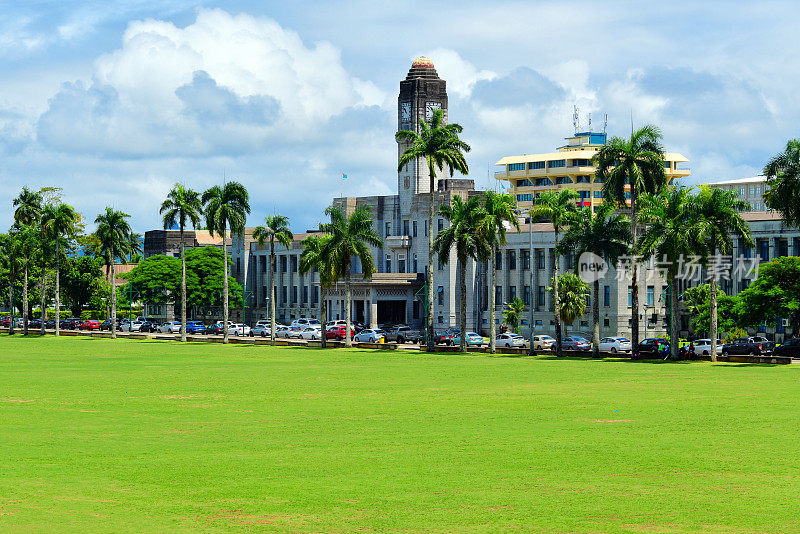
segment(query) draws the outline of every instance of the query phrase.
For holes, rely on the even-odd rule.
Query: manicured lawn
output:
[[[164,342],[47,337],[43,339],[0,336],[0,531],[203,532],[249,531],[268,532],[798,532],[800,512],[800,367],[697,363],[680,364],[423,354]]]

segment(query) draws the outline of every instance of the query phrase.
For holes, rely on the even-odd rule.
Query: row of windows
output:
[[[530,170],[541,170],[547,168],[582,167],[588,167],[593,166],[591,159],[585,158],[578,158],[569,160],[569,166],[566,159],[558,160],[528,162],[527,167]],[[516,163],[512,164],[507,164],[507,172],[525,170],[527,164],[523,163]],[[664,169],[672,169],[672,162],[668,161],[664,161]]]
[[[280,303],[286,305],[289,301],[289,296],[291,293],[291,304],[298,304],[298,286],[293,286],[289,287],[284,285],[280,289]],[[309,294],[311,295],[311,299],[310,304],[314,305],[319,301],[319,286],[311,286],[311,292],[309,293],[309,286],[303,285],[302,287],[302,303],[309,303]],[[268,298],[268,287],[264,286],[262,289],[262,298],[265,303]]]
[[[419,229],[418,221],[402,220],[402,233],[397,235],[416,237],[418,236],[418,227]],[[392,222],[385,222],[384,227],[384,236],[388,237],[392,235]],[[423,223],[423,233],[426,238],[428,234],[428,230],[427,219]]]

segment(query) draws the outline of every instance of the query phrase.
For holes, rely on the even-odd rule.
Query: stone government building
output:
[[[428,234],[429,178],[426,164],[409,164],[397,174],[397,195],[334,198],[331,203],[350,213],[358,206],[368,206],[385,246],[372,250],[378,272],[368,281],[358,276],[360,265],[354,263],[352,319],[373,326],[389,323],[422,324],[425,314],[424,280],[428,257]],[[530,224],[521,214],[522,230],[509,232],[507,245],[497,254],[495,288],[498,322],[504,303],[518,297],[534,308],[533,329],[538,333],[554,334],[549,287],[555,262],[553,229],[549,223]],[[567,138],[567,144],[551,153],[506,157],[497,162],[503,169],[494,176],[506,181],[524,209],[541,190],[567,187],[576,189],[581,196],[580,206],[592,206],[598,201],[601,184],[595,184],[590,157],[605,141],[605,135],[586,131]],[[317,274],[300,275],[298,268],[305,233],[298,233],[288,249],[276,243],[276,319],[284,324],[301,317],[319,317],[320,290]],[[405,79],[400,82],[397,112],[398,129],[416,129],[440,107],[448,120],[446,82],[439,77],[430,59],[415,59]],[[260,248],[252,238],[252,228],[247,228],[243,239],[235,236],[231,239],[232,273],[241,283],[245,279],[247,301],[243,320],[250,324],[269,316],[268,287],[269,248]],[[744,214],[754,233],[756,249],[747,250],[738,243],[730,257],[733,264],[738,255],[759,255],[766,260],[782,255],[800,255],[800,230],[783,226],[776,212],[755,211]],[[651,260],[640,275],[641,336],[666,335],[667,326],[666,282]],[[600,285],[600,337],[615,335],[630,336],[630,288],[626,282],[617,282],[614,269]],[[457,327],[458,293],[455,259],[445,266],[437,261],[434,273],[434,324],[436,328]],[[488,333],[488,262],[470,262],[467,266],[467,325],[470,330]],[[435,204],[436,208],[457,194],[465,198],[479,194],[473,180],[449,178],[448,172],[436,176]],[[326,304],[330,320],[344,318],[344,284],[327,291]],[[664,166],[670,180],[687,177],[691,171],[680,166],[689,162],[683,155],[669,153]],[[146,233],[145,253],[169,253],[166,235],[175,233],[172,243],[177,241],[177,230],[164,234]],[[583,317],[567,328],[567,332],[589,336],[592,322],[591,301]],[[720,283],[722,289],[735,295],[751,282],[742,278]],[[786,328],[781,322],[757,329],[782,341]],[[560,272],[572,269],[573,258],[568,256],[559,259]],[[688,335],[688,318],[682,311],[681,336]],[[679,291],[701,283],[700,278],[679,284]],[[231,319],[242,321],[242,308],[231,308]],[[154,239],[163,245],[147,248],[150,235]],[[528,332],[530,327],[527,313],[521,331]],[[447,223],[437,217],[435,233]],[[398,144],[398,159],[406,147]]]

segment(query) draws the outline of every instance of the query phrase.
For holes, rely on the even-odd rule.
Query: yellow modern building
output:
[[[519,206],[523,208],[530,207],[534,198],[543,191],[562,188],[568,188],[576,190],[580,196],[579,206],[586,207],[593,206],[602,202],[602,192],[603,184],[595,180],[595,168],[592,164],[592,158],[606,142],[606,133],[583,132],[567,138],[567,144],[557,148],[556,152],[504,157],[494,165],[504,167],[501,171],[495,173],[495,179],[508,182],[509,186],[504,186],[508,191],[516,196]],[[688,159],[679,153],[666,153],[664,162],[666,175],[670,182],[674,179],[688,176],[690,171],[678,166],[688,163]]]

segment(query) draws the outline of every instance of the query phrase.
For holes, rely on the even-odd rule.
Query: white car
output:
[[[287,338],[289,337],[288,334],[290,330],[290,326],[280,325],[276,325],[276,330],[275,337],[278,338],[280,337]]]
[[[159,326],[157,329],[159,333],[169,333],[171,334],[180,333],[181,329],[181,321],[172,321],[170,322],[166,322]]]
[[[612,336],[612,337],[601,338],[599,345],[599,351],[615,353],[620,352],[631,352],[632,348],[632,344],[630,340],[624,337]]]
[[[555,339],[548,335],[538,335],[533,337],[534,349],[537,350],[550,350],[556,343]]]
[[[496,346],[502,347],[513,348],[519,348],[525,346],[525,340],[522,336],[512,333],[504,333],[497,336],[496,341]]]
[[[268,324],[262,324],[259,322],[250,330],[249,335],[250,337],[254,337],[258,336],[263,337],[267,337],[270,332],[270,328]]]
[[[307,327],[302,329],[300,333],[300,338],[308,340],[317,340],[321,339],[321,328],[312,326]]]
[[[120,331],[127,332],[139,332],[144,322],[135,319],[132,323],[123,323],[121,326]]]
[[[374,343],[378,343],[381,338],[385,338],[386,332],[382,330],[378,329],[364,329],[354,336],[353,341],[356,342]]]
[[[293,320],[290,326],[295,327],[299,327],[303,328],[308,327],[315,327],[320,328],[321,326],[319,320],[312,318],[311,319],[305,318],[301,318]]]
[[[699,339],[694,341],[695,353],[702,355],[710,355],[711,351],[711,339]],[[718,355],[722,355],[722,348],[723,344],[724,344],[722,340],[717,340],[717,345],[716,350]],[[687,351],[688,349],[688,345],[686,345]]]
[[[286,338],[294,338],[298,339],[302,338],[302,333],[304,329],[303,327],[294,326],[292,327],[290,326],[286,332]]]
[[[228,334],[238,336],[245,336],[249,335],[251,329],[248,325],[242,324],[233,324],[228,327]]]

